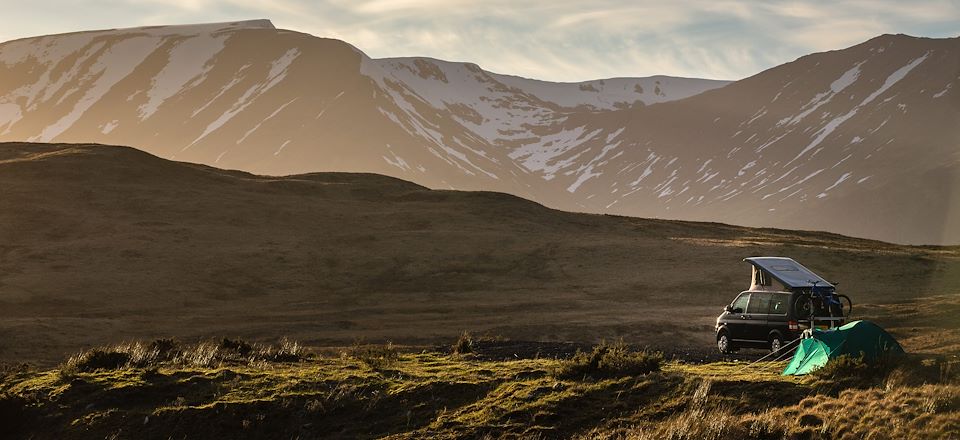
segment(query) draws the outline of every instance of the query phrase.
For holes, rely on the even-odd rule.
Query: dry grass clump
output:
[[[397,364],[400,358],[399,350],[390,342],[383,344],[366,344],[358,342],[344,352],[346,356],[357,360],[365,364],[372,369],[379,370],[389,368]]]
[[[201,367],[214,367],[225,364],[239,364],[259,362],[297,362],[307,357],[307,353],[298,342],[284,339],[277,345],[255,343],[250,344],[242,340],[225,338],[219,341],[204,341],[194,344],[184,345],[173,339],[160,339],[147,343],[138,341],[107,347],[98,347],[83,351],[71,357],[59,367],[62,374],[85,373],[103,370],[114,370],[128,368],[149,368],[163,365]]]
[[[297,341],[284,338],[276,345],[268,345],[263,347],[260,351],[259,356],[265,360],[275,362],[297,362],[306,357],[307,353],[304,347]]]
[[[814,381],[814,388],[824,392],[835,394],[841,390],[849,388],[867,388],[881,383],[893,369],[897,360],[889,359],[873,362],[866,362],[863,356],[856,357],[848,355],[843,355],[831,360],[824,366],[814,371],[809,375]]]
[[[102,370],[113,370],[123,368],[127,366],[131,356],[128,352],[107,348],[96,348],[84,351],[68,359],[66,363],[60,369],[63,373],[78,372],[84,373]]]
[[[452,353],[458,355],[470,354],[475,352],[475,341],[472,335],[468,332],[464,331],[459,337],[452,347]]]
[[[588,378],[598,379],[639,375],[659,371],[663,362],[663,357],[661,353],[653,353],[645,351],[632,351],[622,342],[610,345],[604,342],[596,346],[588,353],[578,351],[571,359],[562,361],[553,373],[555,378],[576,380]]]

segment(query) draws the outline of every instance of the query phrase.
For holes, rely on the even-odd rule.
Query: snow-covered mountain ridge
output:
[[[95,31],[23,39],[0,44],[0,140],[91,142],[131,145],[163,157],[275,175],[320,171],[363,171],[391,175],[436,188],[480,189],[510,192],[561,209],[631,215],[717,221],[748,225],[821,229],[899,242],[960,243],[960,184],[957,178],[960,112],[958,39],[927,39],[886,35],[847,49],[810,55],[736,82],[664,77],[604,79],[579,83],[553,83],[488,72],[475,65],[424,58],[372,59],[347,43],[274,28],[267,20]]]

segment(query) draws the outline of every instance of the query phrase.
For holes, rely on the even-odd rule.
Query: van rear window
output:
[[[747,311],[747,313],[756,314],[764,314],[768,313],[769,305],[771,294],[769,293],[752,293],[750,299]]]
[[[769,307],[769,314],[782,315],[786,315],[789,306],[789,302],[790,294],[785,294],[773,293],[770,300]]]

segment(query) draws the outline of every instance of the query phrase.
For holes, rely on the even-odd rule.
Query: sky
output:
[[[490,71],[553,81],[578,81],[603,78],[663,75],[738,80],[810,53],[848,47],[888,32],[930,37],[960,37],[960,0],[761,1],[757,0],[675,0],[669,1],[585,0],[322,0],[47,0],[39,1],[5,0],[0,19],[0,41],[30,36],[86,30],[168,24],[180,24],[270,18],[276,27],[347,41],[372,57],[425,56],[451,61],[473,62]]]

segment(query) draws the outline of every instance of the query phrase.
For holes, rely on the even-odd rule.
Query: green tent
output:
[[[895,339],[880,327],[869,321],[853,321],[837,329],[824,331],[816,330],[812,332],[812,337],[801,340],[791,361],[781,375],[803,375],[811,372],[825,365],[829,360],[845,354],[855,356],[863,355],[866,360],[871,361],[885,354],[903,354],[904,350]]]

